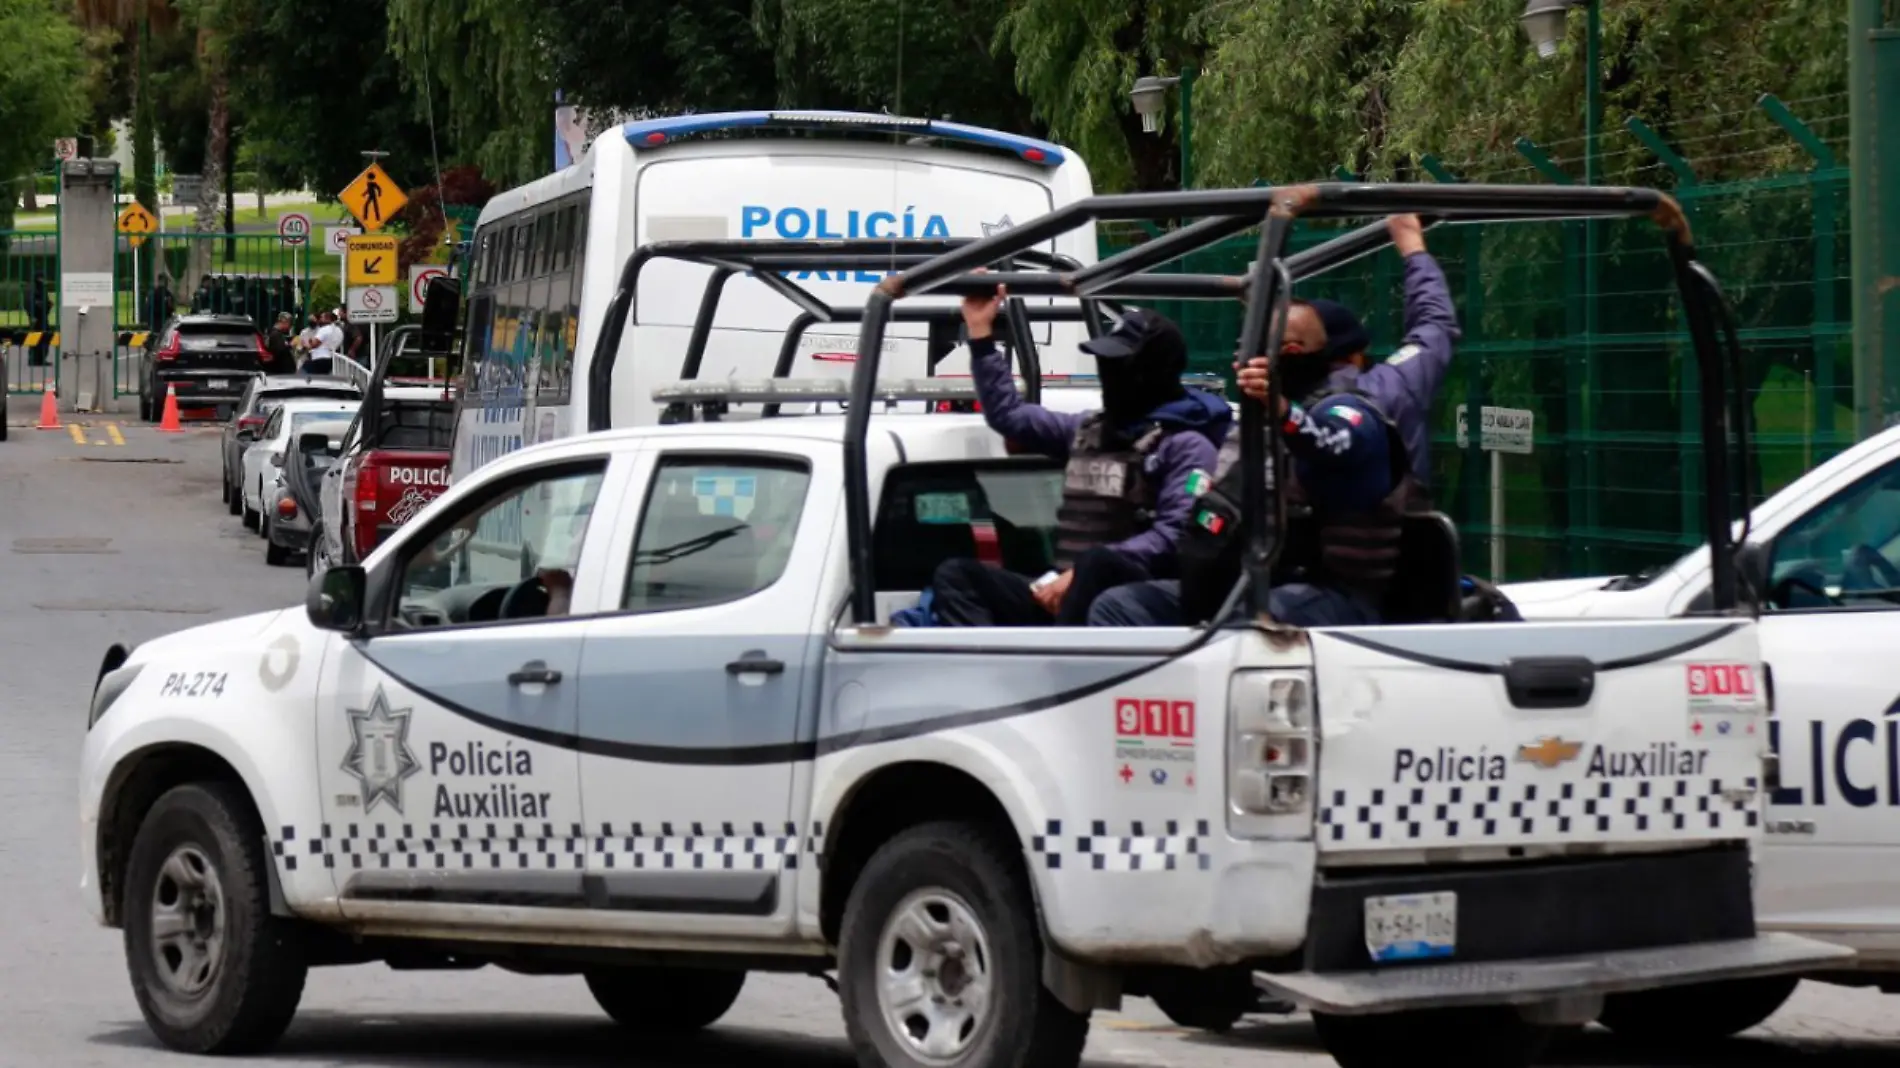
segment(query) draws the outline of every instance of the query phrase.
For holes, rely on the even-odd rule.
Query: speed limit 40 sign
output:
[[[279,217],[278,231],[282,244],[288,247],[302,247],[310,241],[313,228],[313,220],[307,214],[292,212]]]

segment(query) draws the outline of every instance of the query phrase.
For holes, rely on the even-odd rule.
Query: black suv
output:
[[[155,422],[161,417],[168,388],[175,390],[180,409],[195,408],[235,408],[251,379],[265,369],[270,358],[262,336],[252,320],[244,316],[209,314],[185,314],[173,318],[158,336],[140,384],[141,417]]]

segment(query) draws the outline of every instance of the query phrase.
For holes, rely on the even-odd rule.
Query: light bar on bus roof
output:
[[[1066,161],[1066,152],[1061,147],[1043,140],[942,120],[910,118],[873,113],[815,110],[727,112],[683,115],[629,122],[622,127],[622,134],[635,149],[656,147],[694,134],[749,128],[813,128],[840,127],[908,134],[978,145],[1007,151],[1026,161],[1055,168]]]
[[[850,383],[843,378],[779,379],[700,381],[687,380],[656,388],[651,396],[654,402],[664,404],[763,403],[806,403],[847,401],[850,397]],[[917,400],[930,401],[972,401],[978,398],[973,384],[933,379],[898,379],[878,383],[872,400],[888,402]]]

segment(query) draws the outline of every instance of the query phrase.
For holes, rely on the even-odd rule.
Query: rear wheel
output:
[[[1509,1006],[1484,1008],[1431,1010],[1352,1016],[1313,1013],[1313,1021],[1324,1048],[1342,1068],[1414,1068],[1426,1059],[1467,1068],[1526,1068],[1536,1062],[1552,1038],[1552,1029],[1527,1022]]]
[[[266,540],[265,561],[269,566],[289,566],[292,550],[277,543],[273,537],[270,519],[266,517],[263,524],[263,534]]]
[[[290,1024],[301,997],[308,969],[294,925],[270,914],[262,830],[242,791],[222,782],[174,787],[151,807],[132,844],[123,896],[124,942],[136,1000],[153,1033],[171,1049],[197,1054],[258,1052],[273,1044]]]
[[[584,976],[589,989],[600,1007],[620,1025],[643,1034],[663,1033],[677,1035],[698,1031],[718,1021],[737,1000],[748,974],[741,970],[646,967],[625,967],[590,971]]]
[[[1158,1008],[1173,1022],[1182,1027],[1221,1033],[1228,1031],[1241,1018],[1262,1004],[1247,970],[1222,969],[1167,975],[1148,993]]]
[[[1090,1018],[1065,1007],[1041,983],[1041,947],[1035,909],[1019,854],[983,827],[942,822],[915,827],[890,840],[872,856],[851,891],[843,919],[838,960],[841,997],[847,1032],[860,1066],[901,1068],[1071,1068],[1080,1061]]]
[[[229,513],[233,515],[241,515],[242,505],[241,494],[235,482],[227,482],[227,493],[226,502]]]
[[[1610,995],[1597,1021],[1617,1034],[1646,1043],[1679,1045],[1725,1038],[1759,1025],[1780,1009],[1800,982],[1793,976],[1772,976],[1695,985],[1663,988]]]

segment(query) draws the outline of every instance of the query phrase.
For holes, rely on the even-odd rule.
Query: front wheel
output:
[[[1021,1068],[1028,1065],[1070,1068],[1080,1062],[1090,1019],[1065,1007],[1041,983],[1041,945],[1035,910],[1019,854],[986,828],[944,821],[915,827],[889,841],[873,855],[850,892],[843,920],[838,960],[846,1033],[863,1068]]]
[[[262,829],[241,790],[221,782],[179,786],[162,795],[148,812],[131,846],[123,895],[124,943],[135,996],[150,1029],[168,1047],[187,1054],[255,1053],[271,1046],[291,1023],[302,994],[308,968],[293,924],[270,914]]]
[[[273,535],[270,522],[267,516],[263,525],[263,532],[266,540],[265,555],[265,562],[270,566],[288,566],[291,562],[292,549],[278,544]]]
[[[745,971],[686,968],[625,967],[587,971],[584,980],[599,1006],[620,1025],[637,1032],[679,1035],[698,1031],[718,1021],[736,1001],[748,975]]]
[[[1770,976],[1695,985],[1662,988],[1609,995],[1597,1022],[1619,1035],[1647,1043],[1677,1045],[1706,1042],[1731,1036],[1761,1024],[1783,1006],[1799,984],[1796,976]]]
[[[1468,1009],[1446,1009],[1349,1016],[1313,1013],[1313,1021],[1321,1043],[1341,1068],[1415,1068],[1425,1059],[1467,1068],[1525,1068],[1537,1062],[1552,1038],[1553,1028],[1527,1022],[1509,1006]]]

